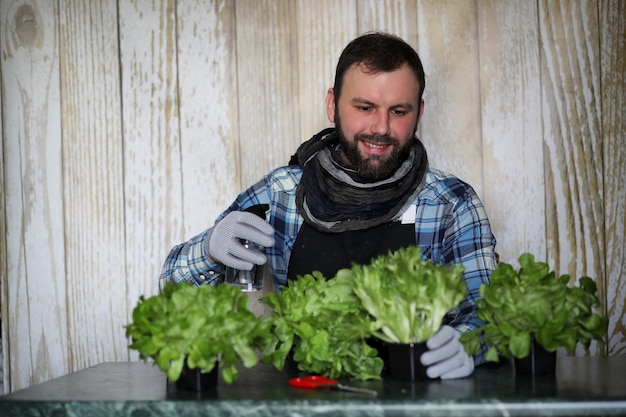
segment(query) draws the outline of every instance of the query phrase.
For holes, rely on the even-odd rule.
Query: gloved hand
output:
[[[262,265],[267,261],[266,256],[257,249],[244,247],[242,240],[246,240],[264,247],[272,246],[274,242],[274,228],[263,219],[252,213],[247,212],[233,211],[227,215],[213,227],[205,241],[205,250],[210,258],[227,266],[240,270],[252,270],[253,264]]]
[[[443,325],[438,332],[429,338],[426,343],[428,350],[421,357],[421,363],[427,367],[426,374],[431,378],[451,379],[456,378],[460,378],[471,375],[474,369],[474,359],[466,353],[463,346],[459,340],[460,335],[455,329],[447,325]]]

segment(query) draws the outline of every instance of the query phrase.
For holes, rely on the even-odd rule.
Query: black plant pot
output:
[[[422,353],[426,352],[427,348],[425,343],[420,343],[398,344],[389,343],[387,346],[386,358],[383,358],[385,364],[385,368],[390,379],[405,381],[416,381],[428,379],[426,372],[426,368],[421,364],[420,359]]]
[[[529,375],[534,376],[547,375],[551,375],[555,374],[556,366],[556,351],[550,352],[546,351],[534,338],[531,341],[531,348],[529,356],[519,359],[514,357],[514,363],[515,373],[518,375]]]
[[[208,372],[204,372],[199,369],[189,369],[185,362],[180,378],[176,381],[176,390],[186,390],[199,392],[216,388],[218,383],[218,366],[217,362],[212,370]]]

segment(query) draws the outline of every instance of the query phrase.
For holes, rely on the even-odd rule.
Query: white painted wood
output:
[[[569,273],[573,284],[582,275],[589,275],[596,280],[601,298],[605,298],[604,229],[604,214],[600,117],[601,111],[598,15],[597,4],[588,1],[566,2],[548,2],[539,3],[539,26],[542,42],[542,80],[544,97],[543,110],[543,121],[547,147],[546,172],[547,183],[546,204],[550,209],[546,214],[549,259],[554,260],[557,273]],[[592,349],[593,353],[598,349],[594,342]]]
[[[3,260],[7,258],[6,208],[5,204],[6,198],[4,191],[5,186],[4,169],[4,145],[0,147],[0,365],[2,373],[0,376],[0,396],[8,391],[9,381],[9,356],[7,352],[9,351],[7,318],[9,315],[9,310],[7,307],[7,272],[5,263]],[[4,19],[0,18],[0,33],[4,33]],[[4,132],[3,123],[5,117],[0,117],[0,132]],[[4,109],[3,102],[3,97],[0,93],[0,109]],[[0,59],[0,75],[2,72],[2,68],[3,60]],[[0,16],[4,16],[4,9],[0,9],[2,13]],[[3,80],[0,77],[0,86]]]
[[[68,320],[67,339],[68,351],[58,352],[71,370],[82,369],[105,361],[128,360],[128,353],[124,328],[128,316],[126,296],[127,288],[137,278],[128,274],[136,260],[127,257],[130,253],[126,241],[124,199],[124,171],[120,89],[120,71],[117,32],[118,18],[116,5],[108,2],[60,1],[59,3],[60,48],[63,52],[60,57],[62,106],[63,164],[64,230],[58,237],[65,235],[66,259],[66,276],[60,279],[67,283],[65,305],[58,313]]]
[[[243,189],[251,184],[242,184],[241,175],[249,164],[242,165],[241,147],[246,147],[258,157],[264,155],[254,144],[247,141],[240,142],[238,95],[247,95],[248,83],[242,83],[243,90],[239,91],[237,82],[238,68],[237,64],[234,1],[186,1],[178,3],[178,57],[180,91],[181,137],[185,232],[185,240],[212,225],[215,219],[235,198]],[[266,276],[263,290],[249,295],[251,310],[258,314],[270,314],[269,309],[257,301],[264,295],[275,290],[270,277]],[[261,174],[255,179],[249,174],[249,181],[255,181],[261,178]],[[253,83],[257,81],[252,78],[247,81]],[[247,65],[258,65],[253,62]]]
[[[300,143],[298,120],[301,111],[298,100],[297,43],[295,39],[296,6],[295,2],[288,0],[237,1],[236,10],[237,31],[236,36],[238,84],[239,124],[239,141],[241,172],[241,187],[244,188],[254,183],[269,171],[277,166],[285,165]]]
[[[626,112],[626,2],[620,0],[602,1],[599,8],[600,13],[599,26],[602,30],[601,34],[600,57],[602,98],[602,138],[605,223],[606,255],[604,261],[606,265],[606,296],[604,300],[610,320],[608,332],[608,355],[626,355],[626,188],[626,121],[624,116]]]
[[[259,180],[272,169],[286,164],[301,142],[299,125],[300,109],[298,98],[298,80],[296,26],[296,2],[287,0],[262,0],[258,1],[237,1],[236,8],[237,91],[239,114],[239,150],[241,173],[241,189],[245,189]],[[274,288],[271,280],[266,277],[263,291],[250,295],[252,311],[263,314],[269,314],[271,310],[257,301]]]
[[[418,4],[417,19],[419,50],[426,74],[424,98],[425,108],[421,123],[420,136],[428,152],[429,161],[431,166],[454,174],[473,186],[481,198],[484,194],[481,159],[482,159],[482,145],[480,125],[480,96],[478,44],[477,39],[476,6],[474,2],[460,2],[453,0],[419,0]]]
[[[8,392],[9,382],[9,365],[7,352],[9,347],[8,338],[8,330],[7,319],[9,312],[8,305],[7,284],[7,275],[6,264],[3,260],[7,260],[6,209],[6,198],[5,193],[6,185],[4,171],[4,158],[0,158],[0,367],[1,372],[0,381],[0,396]],[[0,155],[5,155],[4,148],[4,140],[0,140]],[[0,17],[0,33],[3,33],[4,21]],[[3,117],[0,117],[0,132],[4,132],[3,125]],[[0,109],[3,109],[3,95],[0,93]],[[0,74],[2,66],[2,61],[0,58]],[[0,9],[3,14],[5,9]],[[2,83],[2,79],[0,79],[0,86]]]
[[[483,1],[477,9],[480,67],[480,96],[482,148],[482,167],[484,178],[484,194],[483,201],[488,211],[494,232],[498,241],[497,249],[502,261],[518,266],[518,255],[527,252],[534,254],[538,260],[546,261],[544,168],[543,164],[544,142],[541,119],[541,81],[540,76],[539,37],[537,26],[537,5],[532,2],[503,2],[497,1]]]
[[[214,219],[230,204],[241,190],[241,174],[239,156],[239,135],[238,122],[239,118],[235,37],[235,2],[231,0],[184,0],[177,3],[178,30],[177,49],[178,60],[180,107],[180,143],[182,163],[181,168],[184,211],[184,240],[188,239],[213,224]],[[167,175],[179,175],[174,168]]]
[[[6,280],[2,283],[8,314],[2,318],[9,349],[5,351],[10,367],[4,371],[11,378],[6,387],[10,392],[69,372],[66,306],[66,279],[64,241],[64,231],[59,74],[57,3],[44,1],[0,1],[1,66],[3,102],[4,184],[6,227],[6,258],[2,260]]]
[[[371,31],[382,31],[394,34],[402,38],[417,49],[417,0],[364,0],[356,2],[357,8],[357,15],[359,30],[359,34]]]
[[[601,153],[592,151],[600,148],[599,137],[599,89],[598,33],[594,31],[584,38],[572,36],[575,32],[597,27],[597,9],[592,7],[581,8],[580,4],[586,2],[558,3],[540,3],[540,25],[544,57],[543,79],[544,87],[544,122],[546,133],[549,137],[547,142],[554,192],[547,204],[555,204],[556,218],[551,218],[549,234],[554,253],[563,272],[582,272],[593,267],[595,262],[593,258],[602,253],[598,246],[604,235],[598,228],[598,224],[603,222],[601,210],[603,189],[598,173],[602,168]]]
[[[304,142],[324,128],[334,125],[327,118],[325,106],[325,98],[329,88],[334,85],[335,68],[341,52],[347,43],[357,35],[357,19],[356,2],[348,0],[326,0],[312,2],[308,0],[298,0],[297,7],[297,61],[293,63],[298,75],[298,88],[299,106],[301,110],[297,116],[299,119],[298,142]],[[292,154],[296,152],[293,148]]]
[[[176,4],[172,0],[150,1],[120,2],[119,15],[122,120],[124,178],[123,182],[124,202],[125,255],[127,259],[125,267],[126,295],[127,324],[132,320],[132,311],[141,295],[150,296],[158,293],[157,279],[160,273],[162,263],[172,246],[183,240],[183,201],[179,119],[178,114],[178,72],[176,54]],[[136,351],[130,351],[130,359],[139,359]]]

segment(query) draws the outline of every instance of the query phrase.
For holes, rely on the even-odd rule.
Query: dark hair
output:
[[[416,76],[420,86],[418,101],[421,101],[425,86],[425,76],[423,66],[418,54],[409,44],[397,36],[382,32],[369,32],[354,39],[344,49],[337,64],[334,83],[334,95],[336,104],[340,96],[343,82],[346,71],[355,64],[361,65],[369,72],[373,73],[394,71],[407,64]]]

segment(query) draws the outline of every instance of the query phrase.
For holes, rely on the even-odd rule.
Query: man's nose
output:
[[[387,135],[389,132],[389,114],[386,112],[376,112],[371,126],[371,132],[374,134],[383,135]]]

